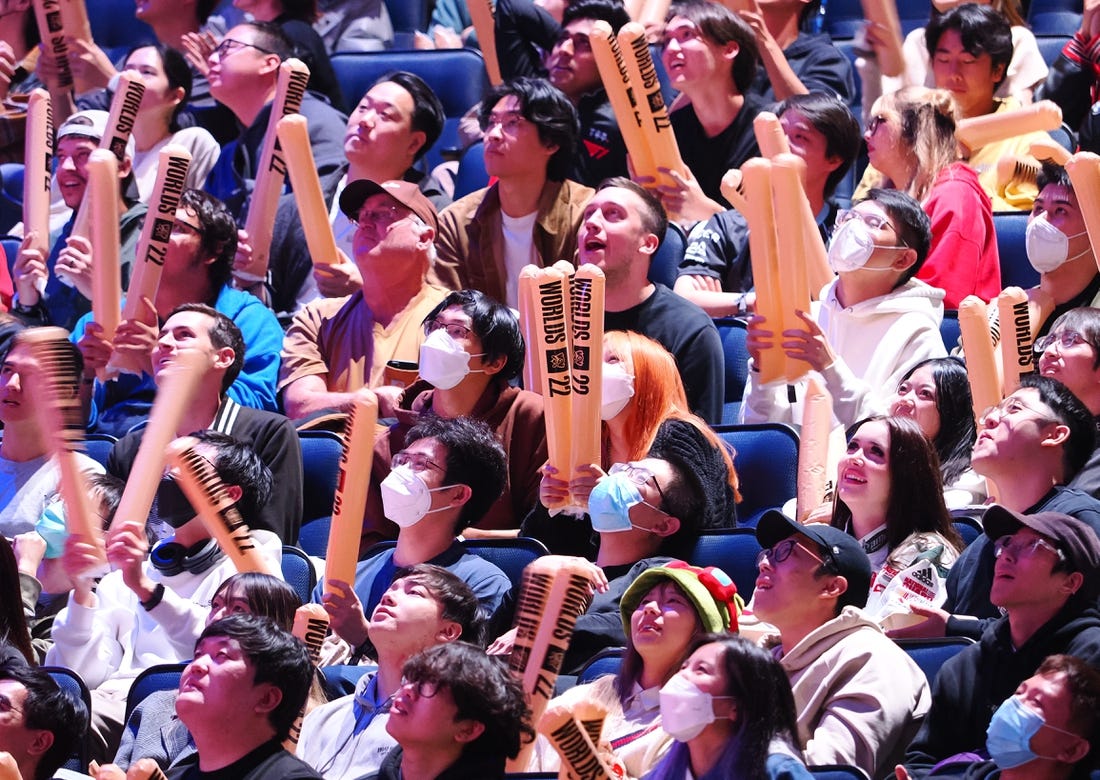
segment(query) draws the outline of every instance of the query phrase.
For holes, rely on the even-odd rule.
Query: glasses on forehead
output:
[[[403,466],[408,466],[414,471],[425,471],[429,469],[434,469],[445,474],[445,469],[432,461],[425,455],[418,453],[412,453],[405,451],[400,451],[391,458],[391,470]]]
[[[515,135],[523,124],[528,121],[520,112],[511,111],[502,113],[492,112],[487,116],[481,119],[481,128],[483,132],[488,133],[499,126],[504,133],[508,135]]]
[[[609,475],[624,474],[636,487],[642,487],[651,481],[661,500],[662,506],[667,506],[667,499],[654,473],[650,470],[642,466],[631,463],[615,463],[609,470]],[[668,514],[659,507],[652,507],[663,513]],[[653,506],[646,501],[647,505]]]
[[[226,37],[212,50],[211,57],[215,54],[221,59],[245,48],[253,48],[265,54],[276,54],[274,52],[254,44]]]
[[[426,335],[441,329],[445,329],[448,335],[456,341],[469,338],[472,333],[472,329],[462,324],[451,322],[445,322],[437,318],[424,323],[424,329]]]
[[[781,563],[790,557],[796,547],[801,549],[822,566],[832,566],[832,559],[830,555],[828,563],[821,555],[792,537],[781,541],[769,548],[762,549],[757,555],[756,564],[758,569],[766,558],[772,565]]]
[[[997,405],[989,407],[983,411],[978,420],[979,426],[995,425],[1007,416],[1015,416],[1024,412],[1029,412],[1043,420],[1054,422],[1056,419],[1049,410],[1042,410],[1031,407],[1015,396],[1010,396]]]
[[[1066,562],[1065,554],[1053,544],[1040,537],[1030,539],[1022,538],[1017,540],[1015,536],[1007,535],[997,540],[994,544],[994,557],[999,559],[1006,551],[1016,560],[1025,557],[1032,557],[1040,550],[1045,550],[1055,555],[1062,562]]]
[[[1069,349],[1078,344],[1090,344],[1083,335],[1076,331],[1070,330],[1062,330],[1058,332],[1049,334],[1038,339],[1034,343],[1034,351],[1040,353],[1048,349],[1056,343],[1063,349]]]
[[[876,230],[886,228],[894,232],[898,237],[899,245],[906,246],[895,226],[884,216],[875,213],[856,210],[857,209],[842,209],[838,211],[835,222],[835,226],[839,228],[843,224],[857,218],[870,228]]]

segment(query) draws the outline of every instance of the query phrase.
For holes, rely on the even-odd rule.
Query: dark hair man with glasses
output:
[[[354,583],[333,582],[342,593],[325,593],[325,582],[316,585],[312,600],[323,604],[331,615],[333,630],[353,648],[367,641],[368,615],[372,614],[399,569],[423,563],[437,565],[455,574],[472,589],[487,616],[507,620],[502,608],[511,593],[511,582],[498,567],[467,551],[455,537],[480,518],[502,493],[507,473],[504,450],[486,424],[464,417],[451,419],[429,416],[409,432],[403,449],[392,456],[389,474],[379,486],[386,517],[399,527],[396,545],[359,563]]]
[[[971,462],[976,473],[994,482],[998,503],[1010,511],[1023,513],[1056,512],[1075,517],[1100,533],[1100,501],[1081,491],[1066,486],[1093,454],[1095,422],[1088,409],[1060,382],[1048,377],[1031,375],[1023,378],[1020,387],[997,406],[986,410],[979,418],[978,437],[973,447]],[[890,632],[896,637],[958,635],[979,639],[989,621],[1001,617],[1001,611],[990,595],[995,582],[993,538],[980,535],[962,554],[949,573],[947,581],[947,599],[940,609],[912,606],[913,612],[927,617],[924,622]]]
[[[1035,673],[1047,656],[1065,653],[1095,666],[1100,662],[1100,614],[1095,603],[1100,590],[1100,540],[1092,526],[1078,519],[1051,511],[1023,514],[995,504],[984,515],[984,539],[996,558],[990,600],[1006,614],[988,624],[978,644],[969,647],[943,665],[934,682],[931,708],[905,759],[905,766],[912,777],[923,777],[939,762],[961,753],[985,752],[987,727],[996,708],[1015,692],[1021,683]]]
[[[931,238],[930,219],[915,199],[897,190],[876,189],[839,218],[828,252],[830,264],[838,278],[825,287],[809,312],[800,314],[804,327],[778,332],[758,314],[750,319],[746,346],[751,356],[749,376],[741,409],[741,422],[800,422],[805,380],[791,387],[782,379],[761,385],[757,368],[762,352],[768,348],[768,359],[777,360],[784,354],[821,374],[833,398],[835,417],[846,427],[885,408],[890,389],[896,387],[906,370],[918,361],[946,355],[939,329],[943,316],[943,292],[914,278],[927,256]]]
[[[755,534],[763,549],[757,559],[759,572],[753,597],[754,615],[779,630],[781,645],[774,650],[792,684],[798,721],[798,738],[808,764],[852,764],[877,778],[894,769],[930,704],[925,676],[903,650],[885,636],[877,624],[862,614],[871,583],[871,563],[857,540],[841,530],[822,524],[802,525],[773,510],[761,518]]]
[[[415,183],[401,180],[378,182],[361,180],[350,183],[339,196],[340,209],[356,226],[351,249],[363,283],[362,289],[345,298],[323,298],[310,303],[296,315],[285,336],[278,388],[288,417],[299,419],[328,410],[347,411],[356,391],[363,387],[378,388],[386,383],[386,366],[392,360],[417,366],[423,334],[421,323],[448,293],[426,279],[435,250],[434,241],[439,227],[436,208]]]

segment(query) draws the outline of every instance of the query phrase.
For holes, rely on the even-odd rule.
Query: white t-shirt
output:
[[[501,212],[504,243],[504,258],[506,274],[506,304],[513,309],[518,309],[518,276],[523,267],[537,262],[533,241],[533,229],[538,215],[537,211],[524,216],[513,218]]]

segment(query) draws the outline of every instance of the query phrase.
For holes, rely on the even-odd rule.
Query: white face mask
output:
[[[623,363],[604,363],[602,376],[601,419],[605,421],[612,419],[621,413],[635,393],[634,382],[634,377],[627,372]]]
[[[441,511],[447,507],[431,510],[431,493],[447,489],[455,486],[449,486],[433,489],[428,488],[426,484],[407,464],[393,469],[381,483],[380,487],[385,517],[391,520],[401,528],[407,528],[417,524],[426,514]]]
[[[1027,256],[1032,267],[1039,273],[1049,273],[1060,267],[1070,260],[1080,257],[1088,252],[1088,248],[1071,258],[1068,255],[1070,240],[1086,234],[1086,230],[1072,236],[1067,236],[1058,228],[1048,221],[1045,214],[1041,214],[1027,224],[1025,235],[1025,241]]]
[[[714,696],[701,690],[694,684],[686,679],[680,674],[675,674],[660,690],[659,697],[662,729],[676,740],[682,742],[687,742],[699,735],[708,725],[716,720],[713,704],[715,699],[732,698],[724,696]]]
[[[421,344],[419,354],[419,374],[422,379],[437,388],[445,390],[454,388],[470,373],[481,373],[481,370],[472,371],[468,366],[471,356],[442,327],[440,329],[431,332]]]
[[[828,262],[833,271],[840,273],[850,272],[862,269],[876,271],[894,271],[893,266],[864,268],[874,252],[875,248],[893,249],[902,247],[879,247],[874,244],[870,228],[857,216],[842,224],[834,233],[828,251]]]

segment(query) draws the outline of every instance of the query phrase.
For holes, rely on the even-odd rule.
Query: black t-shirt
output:
[[[276,739],[263,744],[233,764],[212,772],[201,772],[198,763],[198,753],[184,760],[178,765],[168,770],[167,775],[168,780],[270,780],[275,777],[284,780],[323,780],[322,776],[307,764],[285,750]]]

